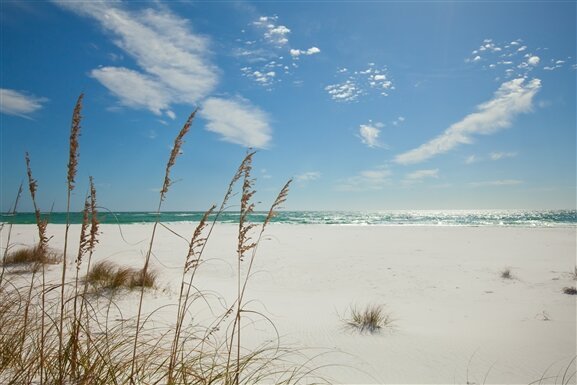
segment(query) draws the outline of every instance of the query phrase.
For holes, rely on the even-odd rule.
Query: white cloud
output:
[[[540,60],[541,59],[537,56],[532,56],[527,60],[528,64],[529,64],[533,66],[537,66],[539,64]]]
[[[381,131],[380,129],[383,125],[380,123],[370,123],[366,124],[360,125],[359,130],[359,135],[363,144],[365,144],[371,148],[378,147],[382,147],[378,139]]]
[[[211,97],[204,101],[199,114],[208,121],[207,126],[207,130],[217,133],[221,135],[222,140],[248,147],[259,148],[265,148],[269,145],[271,138],[271,129],[269,125],[267,115],[257,107],[253,106],[246,100],[239,98],[233,100]]]
[[[470,155],[465,161],[466,164],[471,164],[475,163],[479,161],[479,158],[475,155]]]
[[[313,181],[318,179],[321,177],[321,173],[317,171],[310,171],[295,176],[295,180],[299,182],[304,182]]]
[[[243,75],[254,80],[258,84],[262,86],[267,87],[271,86],[277,79],[277,75],[276,71],[270,70],[266,71],[267,68],[264,68],[264,72],[258,71],[259,70],[254,70],[250,67],[245,67],[240,70],[243,72]]]
[[[406,180],[415,181],[420,181],[426,178],[438,178],[439,170],[440,169],[426,169],[424,170],[418,170],[409,174],[405,177]]]
[[[48,101],[48,99],[43,97],[38,97],[23,92],[10,89],[0,88],[0,113],[8,115],[11,115],[28,118],[28,115],[33,113],[42,108],[44,103]]]
[[[350,73],[346,68],[337,70],[337,76],[346,80],[324,87],[333,100],[340,102],[347,102],[356,101],[362,95],[368,95],[372,92],[375,92],[382,96],[388,96],[387,90],[395,90],[393,82],[389,78],[387,73],[388,71],[386,67],[379,68],[373,63],[368,63],[367,68],[363,70],[357,71]]]
[[[325,89],[329,94],[333,100],[338,101],[343,101],[347,102],[354,101],[364,92],[357,86],[357,84],[350,80],[348,80],[342,83],[330,85],[325,87]]]
[[[287,49],[290,46],[288,37],[292,32],[288,27],[278,24],[278,16],[262,16],[257,20],[251,23],[253,27],[248,33],[255,34],[254,39],[238,39],[244,46],[233,50],[233,55],[248,64],[241,69],[244,76],[254,81],[257,85],[262,86],[268,90],[272,90],[272,86],[281,82],[285,75],[288,75],[299,66],[294,62],[304,56],[308,56],[320,53],[320,49],[315,46],[305,50],[291,48]],[[258,74],[265,74],[270,75],[271,71],[276,73],[274,77],[269,76],[263,77]]]
[[[400,116],[391,123],[396,126],[402,123],[406,120],[403,116]]]
[[[192,32],[188,21],[164,9],[147,9],[140,11],[133,11],[123,8],[120,2],[72,2],[61,0],[54,1],[62,7],[97,20],[105,30],[112,35],[114,43],[136,61],[140,70],[110,67],[93,70],[91,74],[113,93],[120,97],[122,104],[134,107],[146,107],[156,114],[163,112],[170,114],[166,109],[173,103],[195,104],[213,91],[218,81],[217,69],[209,61],[209,39]],[[160,92],[160,96],[154,97],[149,93],[145,96],[140,96],[135,92],[131,92],[117,80],[121,73],[129,74],[129,81],[138,85],[148,91],[155,90]]]
[[[306,50],[306,55],[312,55],[320,53],[322,51],[317,47],[314,46]]]
[[[382,189],[390,184],[390,177],[392,173],[387,167],[383,166],[375,169],[362,171],[357,175],[343,180],[336,186],[337,190],[344,191],[355,191],[378,190]]]
[[[542,85],[539,79],[527,81],[521,77],[502,84],[491,100],[478,106],[478,111],[470,114],[460,121],[452,125],[442,134],[417,148],[396,156],[395,163],[406,164],[418,163],[440,154],[447,152],[459,145],[472,143],[472,135],[488,135],[510,126],[512,120],[516,115],[531,111],[533,104],[533,98]]]
[[[533,71],[543,62],[544,58],[540,56],[534,55],[528,45],[521,45],[521,40],[517,40],[509,43],[498,44],[491,41],[490,43],[483,42],[482,46],[471,54],[465,61],[476,65],[485,70],[489,70],[497,72],[502,72],[502,75],[495,78],[498,80],[502,77],[508,78],[521,77],[526,77]],[[556,65],[554,60],[550,60],[550,64],[544,66],[543,69],[549,71],[554,70]],[[546,55],[547,48],[537,48],[536,51],[540,51],[544,55]]]
[[[497,186],[511,186],[518,185],[524,183],[522,180],[512,179],[509,179],[505,180],[486,181],[480,182],[471,182],[469,185],[473,187]]]
[[[511,158],[517,156],[517,153],[513,152],[494,152],[489,155],[491,160],[495,161],[507,158]]]
[[[277,25],[278,16],[261,16],[257,21],[253,22],[253,26],[254,25],[265,30],[264,35],[265,40],[273,45],[282,46],[288,44],[288,39],[287,35],[292,31],[284,25]]]
[[[317,47],[311,47],[310,49],[304,50],[294,49],[290,49],[289,53],[293,58],[297,58],[301,56],[302,55],[310,56],[311,55],[317,54],[321,52],[319,48]]]
[[[115,95],[119,98],[121,104],[128,107],[137,108],[145,108],[157,115],[161,115],[163,110],[168,110],[172,99],[169,91],[161,84],[149,76],[145,74],[125,68],[119,67],[105,67],[93,70],[90,74]]]

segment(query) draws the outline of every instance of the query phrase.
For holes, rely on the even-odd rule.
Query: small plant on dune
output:
[[[133,289],[142,287],[149,288],[154,288],[157,280],[157,273],[153,270],[149,270],[143,275],[142,270],[120,266],[113,262],[107,260],[103,260],[93,264],[84,281],[91,286],[97,291],[102,290],[106,290]]]
[[[563,294],[573,295],[577,295],[577,288],[573,287],[567,287],[563,288]]]
[[[383,305],[369,305],[360,310],[357,306],[350,306],[349,315],[344,321],[348,327],[357,330],[362,333],[366,332],[371,333],[379,332],[382,328],[391,326],[393,322],[390,314],[386,312]]]
[[[573,280],[577,280],[577,265],[576,267],[575,265],[574,270],[571,274],[571,276]]]
[[[513,279],[513,276],[510,268],[507,268],[500,273],[501,278],[506,279]]]
[[[60,262],[61,258],[56,252],[36,245],[37,246],[21,248],[8,253],[4,260],[4,266],[27,265],[27,268],[31,271],[36,270],[37,272],[39,266],[45,264],[56,264]]]

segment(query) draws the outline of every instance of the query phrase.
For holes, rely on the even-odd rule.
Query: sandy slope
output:
[[[556,375],[576,354],[576,297],[563,294],[561,288],[575,284],[570,274],[576,263],[576,228],[417,227],[298,225],[271,225],[258,250],[254,275],[249,283],[247,298],[250,308],[264,313],[273,320],[284,345],[307,347],[310,355],[325,352],[314,361],[314,365],[335,364],[321,370],[339,383],[531,383],[545,374]],[[217,225],[208,245],[196,284],[200,289],[220,294],[221,298],[211,297],[214,304],[224,301],[233,303],[236,285],[236,225]],[[160,228],[155,244],[152,264],[160,273],[159,289],[147,295],[147,312],[176,301],[183,261],[187,248],[187,242]],[[122,264],[142,266],[152,225],[103,226],[95,259],[107,258]],[[373,335],[361,335],[345,328],[341,318],[346,316],[349,306],[384,303],[395,321],[393,327]],[[274,337],[274,329],[261,317],[253,316],[254,323],[246,325],[247,344],[256,344]],[[12,244],[32,244],[36,238],[35,226],[15,225],[12,234]],[[52,247],[62,249],[64,225],[50,225]],[[194,224],[170,224],[171,229],[187,238],[193,233]],[[136,294],[127,296],[124,312],[127,317],[136,304]],[[168,307],[157,313],[158,320],[172,320],[172,309]],[[499,273],[510,267],[515,279],[503,280]],[[199,319],[210,319],[209,312],[199,310]],[[70,239],[77,240],[78,226],[73,226]],[[52,267],[50,274],[57,280],[60,268]],[[6,241],[6,227],[2,236],[3,247]]]

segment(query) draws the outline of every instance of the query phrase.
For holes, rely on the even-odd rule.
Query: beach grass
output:
[[[247,295],[260,242],[270,222],[287,198],[291,180],[282,187],[262,224],[257,225],[248,221],[255,208],[255,181],[251,174],[254,151],[248,151],[232,178],[220,204],[210,207],[189,238],[176,234],[181,239],[187,239],[188,251],[182,258],[182,273],[176,300],[148,313],[142,305],[154,296],[160,276],[150,262],[154,254],[156,231],[159,226],[168,227],[157,220],[152,226],[142,268],[126,267],[106,259],[92,263],[92,256],[98,245],[99,226],[94,181],[90,178],[89,193],[86,197],[77,250],[71,251],[68,219],[65,228],[62,252],[50,249],[46,228],[48,223],[36,203],[38,184],[33,177],[29,153],[25,156],[30,192],[35,209],[38,243],[17,248],[10,244],[10,225],[3,257],[0,284],[0,384],[116,384],[120,385],[153,384],[210,384],[231,385],[264,383],[268,384],[331,383],[317,373],[313,363],[299,347],[283,347],[279,337],[248,347],[247,328],[255,317],[262,317],[279,334],[274,325],[265,315],[251,309]],[[239,190],[240,219],[238,225],[236,250],[232,250],[236,292],[231,298],[221,300],[222,308],[210,307],[208,298],[195,280],[207,257],[204,253],[220,214],[231,205],[229,201],[236,196],[235,189]],[[362,333],[374,334],[393,325],[394,320],[383,304],[371,304],[363,307],[351,306],[343,321],[346,326]],[[76,184],[82,99],[82,95],[78,98],[73,114],[67,175],[67,210],[70,214],[70,196]],[[176,161],[194,117],[193,112],[177,136],[166,167],[156,213],[159,214],[172,184],[170,172]],[[61,263],[62,271],[58,281],[47,281],[47,264]],[[173,322],[158,324],[154,318],[167,307],[175,309]],[[196,322],[197,309],[205,310],[212,315],[209,321]],[[16,274],[5,274],[14,266],[35,266]],[[513,278],[508,268],[501,274],[504,279]],[[65,263],[74,254],[74,267]],[[564,378],[574,378],[574,373],[569,370]],[[128,309],[130,303],[137,304],[136,309]],[[110,291],[120,295],[100,295]]]
[[[56,264],[60,262],[62,258],[56,251],[43,248],[36,245],[34,246],[22,247],[8,253],[4,259],[3,264],[7,267],[12,267],[16,265],[25,265],[31,269],[35,269],[42,264]]]
[[[50,239],[46,236],[47,218],[42,217],[36,203],[38,184],[33,177],[29,153],[25,157],[31,195],[36,215],[39,238],[38,244],[9,252],[11,246],[8,238],[2,264],[3,278],[0,282],[0,382],[11,384],[165,384],[220,384],[231,385],[261,383],[289,384],[304,382],[325,382],[304,364],[299,350],[283,348],[278,341],[266,341],[258,347],[249,349],[243,346],[241,321],[245,313],[258,314],[249,309],[243,300],[260,240],[268,224],[287,197],[290,180],[281,190],[271,207],[264,223],[258,226],[249,222],[249,214],[254,211],[253,197],[256,192],[251,174],[253,152],[249,151],[231,181],[218,211],[214,205],[198,225],[189,243],[189,253],[184,256],[181,288],[177,303],[177,317],[173,325],[159,326],[152,321],[156,312],[144,314],[143,303],[149,289],[155,289],[159,275],[150,265],[159,220],[154,223],[142,269],[124,267],[108,260],[92,263],[91,259],[98,242],[99,227],[94,182],[92,178],[85,202],[76,258],[74,278],[69,278],[66,261],[70,253],[69,227],[71,221],[66,221],[62,257],[47,247]],[[191,323],[191,304],[205,303],[203,292],[193,288],[193,280],[202,261],[204,248],[220,213],[228,206],[228,200],[234,196],[235,184],[242,180],[240,199],[241,210],[236,261],[237,267],[237,294],[230,304],[219,314],[210,309],[215,318],[205,326]],[[71,127],[66,197],[68,218],[70,213],[71,194],[76,184],[79,154],[79,142],[83,96],[79,96],[74,108]],[[196,111],[191,114],[176,138],[167,164],[157,210],[158,214],[172,184],[170,172],[176,161]],[[99,296],[102,290],[117,292],[121,289],[140,289],[136,314],[125,316],[121,296]],[[4,278],[4,268],[16,265],[42,266],[16,278]],[[46,282],[45,263],[60,263],[62,267],[60,283]],[[216,213],[213,223],[208,223],[208,216]],[[295,356],[300,361],[290,363]]]
[[[565,294],[572,295],[577,295],[577,288],[573,287],[564,287],[563,289],[563,293]]]
[[[510,268],[507,268],[502,271],[501,270],[500,277],[503,279],[513,279],[513,276]]]
[[[133,289],[143,287],[151,289],[155,287],[158,277],[158,273],[154,270],[148,270],[144,275],[142,269],[133,268],[120,266],[113,262],[106,260],[102,260],[92,265],[94,266],[89,270],[84,279],[95,291],[106,290]]]
[[[383,328],[392,326],[393,320],[390,314],[385,311],[384,305],[376,304],[371,304],[361,308],[354,305],[350,307],[348,316],[344,320],[347,326],[362,333],[368,332],[369,333],[377,333]]]

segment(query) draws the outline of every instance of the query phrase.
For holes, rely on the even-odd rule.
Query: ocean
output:
[[[281,211],[271,222],[296,225],[307,224],[348,225],[380,225],[403,226],[510,226],[533,227],[577,227],[577,210],[542,210],[538,211],[522,210],[395,210],[388,211]],[[119,224],[149,223],[158,220],[165,223],[172,222],[199,222],[204,212],[163,212],[159,214],[152,212],[109,212],[103,211],[99,213],[100,223]],[[1,213],[0,222],[19,224],[31,224],[35,223],[34,213],[21,213],[13,214]],[[218,222],[225,223],[237,223],[239,219],[239,212],[222,212],[218,218]],[[58,212],[47,214],[42,214],[48,217],[49,223],[60,224],[66,223],[66,213]],[[256,212],[249,216],[249,221],[256,223],[262,223],[267,216],[267,212]],[[82,213],[71,213],[71,223],[76,224],[80,223],[82,219]]]

